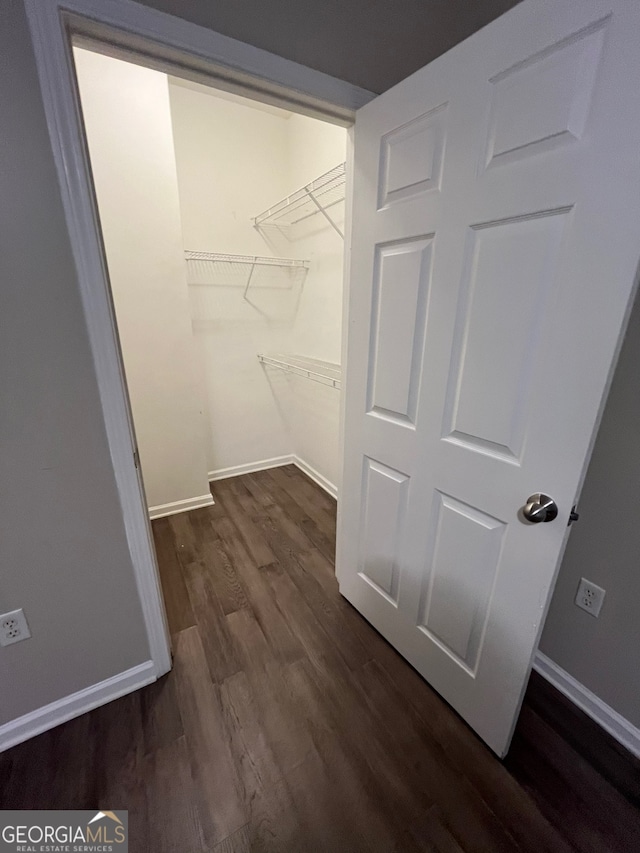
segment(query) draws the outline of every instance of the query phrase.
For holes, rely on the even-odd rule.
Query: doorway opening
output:
[[[270,490],[288,504],[291,517],[319,534],[325,556],[334,562],[335,508],[341,467],[339,434],[340,410],[347,136],[345,127],[150,68],[83,42],[72,49],[117,330],[149,516],[152,521],[198,509],[190,523],[210,523],[224,499],[235,500],[223,482],[243,475],[240,496],[264,504]],[[162,583],[170,622],[175,609],[170,583]],[[169,524],[155,521],[156,542],[168,534]]]

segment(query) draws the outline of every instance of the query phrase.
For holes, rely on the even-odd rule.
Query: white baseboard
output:
[[[37,709],[0,726],[0,752],[78,716],[149,684],[156,680],[156,669],[153,661],[149,660],[110,678]]]
[[[287,465],[294,464],[329,494],[334,498],[337,498],[337,487],[310,465],[298,456],[291,454],[216,470],[209,472],[208,477],[210,482],[224,479]]]
[[[632,724],[544,654],[538,650],[534,661],[533,668],[576,705],[635,756],[640,757],[640,730]]]
[[[213,496],[209,493],[207,494],[170,503],[149,507],[149,516],[151,520],[183,512],[210,506],[214,504]]]
[[[315,469],[299,457],[295,456],[292,459],[293,463],[302,471],[313,480],[331,496],[336,500],[338,492],[337,487]]]
[[[209,472],[208,477],[209,481],[212,482],[246,474],[283,466],[294,463],[294,455],[286,455],[220,469]]]

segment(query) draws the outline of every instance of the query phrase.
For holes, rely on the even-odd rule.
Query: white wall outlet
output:
[[[581,578],[575,599],[575,604],[579,607],[587,612],[594,617],[598,617],[605,597],[605,590],[585,578]]]
[[[31,634],[24,613],[22,609],[19,609],[0,615],[0,646],[7,646],[21,641],[30,638]]]

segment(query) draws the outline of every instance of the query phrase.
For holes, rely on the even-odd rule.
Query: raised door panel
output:
[[[361,577],[390,603],[397,606],[400,577],[400,551],[408,497],[409,477],[375,460],[365,457],[363,479],[363,508],[360,533],[358,538],[360,546],[359,572]]]
[[[416,415],[420,385],[431,266],[432,242],[431,236],[408,241],[378,246],[376,252],[372,305],[371,336],[367,390],[367,411],[372,415],[415,430]]]
[[[381,141],[378,210],[419,194],[439,189],[445,144],[446,114],[446,104],[443,104],[384,135]]]
[[[427,561],[420,607],[419,628],[451,658],[470,673],[474,674],[480,655],[482,639],[489,612],[493,587],[497,573],[502,542],[506,527],[503,522],[450,496],[437,493],[430,533],[431,550]]]
[[[569,212],[567,208],[503,221],[477,225],[470,230],[455,332],[444,421],[443,437],[447,440],[515,464],[519,464],[524,444],[530,380],[535,371],[552,293],[556,283],[556,270],[563,232]]]
[[[490,81],[493,85],[490,121],[485,162],[490,167],[520,160],[580,139],[584,131],[602,49],[606,19],[591,25],[493,77]]]

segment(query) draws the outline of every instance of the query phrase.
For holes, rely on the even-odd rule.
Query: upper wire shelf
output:
[[[243,295],[245,299],[257,266],[262,267],[280,268],[290,270],[301,270],[305,271],[309,269],[310,262],[306,260],[286,258],[280,258],[257,256],[251,256],[195,251],[185,251],[186,262],[201,262],[219,264],[241,265],[249,268]]]
[[[186,260],[194,260],[251,265],[257,265],[276,266],[290,268],[309,268],[309,261],[296,259],[238,255],[206,252],[185,251],[185,256]]]
[[[268,225],[281,227],[285,230],[294,225],[320,212],[343,239],[344,235],[328,211],[345,198],[346,164],[342,163],[332,169],[283,199],[254,218],[254,226],[258,228]]]
[[[341,389],[341,365],[300,355],[277,353],[271,354],[258,354],[258,359],[262,364],[274,367],[312,380],[337,389]]]

